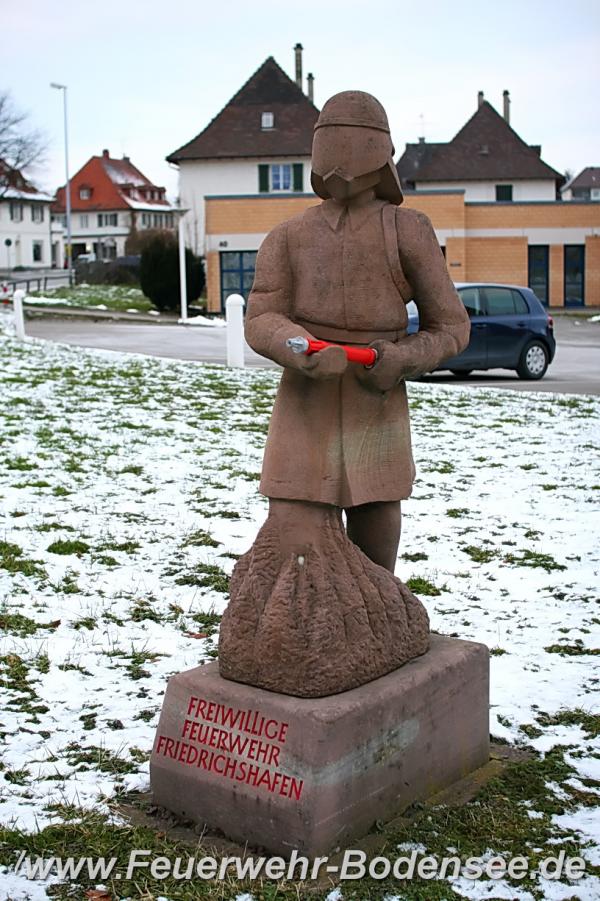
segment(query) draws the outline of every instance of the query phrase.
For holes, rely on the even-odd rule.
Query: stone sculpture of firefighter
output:
[[[246,339],[253,349],[284,367],[270,425],[259,490],[269,498],[269,515],[250,551],[238,561],[231,582],[231,599],[220,629],[220,673],[226,678],[293,695],[315,697],[343,691],[382,676],[429,649],[429,623],[424,606],[394,574],[401,526],[400,502],[411,494],[414,475],[405,379],[431,371],[445,359],[462,351],[469,341],[469,320],[451,281],[432,226],[423,213],[401,207],[403,196],[393,160],[393,149],[386,113],[375,97],[357,90],[334,95],[325,105],[315,126],[311,182],[323,202],[272,229],[260,247],[246,321]],[[408,337],[406,304],[413,298],[419,309],[420,331]],[[372,349],[365,366],[364,349]]]

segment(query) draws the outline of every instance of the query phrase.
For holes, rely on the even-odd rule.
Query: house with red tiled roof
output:
[[[465,202],[490,202],[555,201],[565,177],[541,159],[541,146],[527,144],[510,126],[510,93],[505,90],[503,98],[503,116],[484,97],[483,92],[479,92],[477,110],[451,141],[444,143],[427,143],[423,137],[417,144],[407,144],[404,152],[397,163],[397,169],[405,190],[465,190]]]
[[[62,259],[62,233],[60,228],[52,228],[50,211],[53,200],[52,196],[39,190],[27,179],[19,169],[13,168],[0,158],[0,270],[10,270],[16,266],[28,268],[39,268],[50,267],[53,262],[53,249],[58,259]]]
[[[109,260],[124,255],[127,236],[149,229],[174,229],[176,225],[176,211],[166,198],[166,188],[154,185],[125,155],[122,159],[112,158],[108,150],[103,150],[102,156],[92,156],[88,161],[70,180],[72,223],[73,260],[83,253],[94,253],[98,260]],[[54,220],[66,225],[66,195],[65,186],[57,190],[56,200],[52,207],[52,215]]]
[[[168,156],[167,160],[179,168],[181,206],[189,211],[186,216],[186,241],[196,252],[205,253],[214,250],[205,243],[205,199],[210,196],[236,197],[254,195],[287,198],[313,194],[310,184],[310,163],[313,129],[319,112],[313,102],[313,75],[308,75],[308,95],[302,91],[302,45],[295,46],[296,80],[292,80],[272,57],[268,57],[211,122],[196,136]],[[226,270],[224,289],[230,294],[235,289],[247,295],[253,274],[254,260],[260,237],[251,243],[246,234],[241,244],[232,236],[222,248]]]

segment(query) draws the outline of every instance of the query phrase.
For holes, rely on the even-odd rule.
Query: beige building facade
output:
[[[405,206],[423,211],[431,220],[445,255],[450,275],[455,282],[495,282],[530,286],[544,303],[551,308],[570,307],[600,307],[600,205],[592,202],[572,204],[559,201],[534,201],[499,204],[495,202],[467,202],[463,190],[410,192],[405,197]],[[206,252],[208,309],[215,313],[223,310],[226,297],[232,293],[241,293],[246,299],[252,284],[256,253],[266,234],[277,224],[320,202],[314,194],[289,196],[240,195],[236,196],[206,196]]]

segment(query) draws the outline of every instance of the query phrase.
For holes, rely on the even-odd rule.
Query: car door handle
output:
[[[517,327],[522,328],[526,327],[526,323],[524,321],[520,321],[516,323],[517,325]]]
[[[487,323],[476,323],[472,325],[474,326],[473,327],[477,329],[484,329],[487,327]]]

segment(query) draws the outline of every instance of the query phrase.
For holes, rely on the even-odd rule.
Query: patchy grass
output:
[[[557,643],[543,648],[547,653],[556,654],[567,657],[578,656],[596,656],[600,655],[600,648],[590,648],[586,647],[581,639],[577,639],[574,643]]]
[[[96,285],[87,285],[83,284],[71,287],[48,288],[44,292],[35,291],[28,295],[27,304],[44,306],[49,302],[57,306],[80,307],[88,308],[98,307],[116,311],[135,310],[139,312],[147,312],[155,309],[153,303],[143,295],[142,291],[138,288],[126,286]]]
[[[437,860],[456,854],[463,862],[468,858],[486,859],[491,848],[506,858],[527,857],[532,878],[527,880],[527,890],[539,901],[545,897],[546,882],[539,875],[540,862],[563,849],[567,856],[580,856],[581,850],[570,831],[556,824],[556,818],[581,806],[591,807],[595,800],[592,792],[571,785],[574,768],[565,758],[564,749],[554,748],[546,756],[508,765],[504,771],[481,789],[469,803],[453,807],[416,805],[405,817],[387,826],[378,825],[377,843],[369,856],[379,856],[391,862],[417,848],[417,861],[432,856]],[[138,869],[133,880],[124,878],[131,852],[142,847],[154,857],[189,860],[215,854],[208,839],[201,836],[192,843],[172,830],[154,829],[139,817],[128,824],[116,823],[103,814],[63,804],[53,804],[53,813],[61,821],[29,834],[0,827],[0,864],[11,866],[23,851],[30,856],[116,858],[116,868],[106,885],[107,894],[115,898],[149,899],[163,897],[179,901],[220,897],[231,899],[249,895],[259,901],[296,901],[309,898],[320,901],[330,898],[331,885],[319,887],[298,881],[239,880],[232,869],[219,889],[213,880],[183,880],[172,877],[154,878],[148,868]],[[418,878],[399,882],[390,876],[383,880],[368,877],[343,883],[343,901],[379,901],[399,897],[406,901],[449,901],[448,882]],[[65,761],[80,773],[93,769],[115,778],[124,778],[145,754],[135,747],[120,755],[108,753],[104,747],[87,744],[66,748]],[[522,880],[507,880],[502,894],[487,894],[491,897],[509,897],[522,888]],[[73,887],[66,884],[54,886],[53,896],[63,900],[72,897]],[[147,813],[147,803],[134,795],[125,798],[131,808]],[[96,882],[83,873],[78,881],[81,894],[96,887]],[[11,772],[11,782],[27,781],[27,771]],[[577,881],[571,883],[572,894],[564,897],[580,898]],[[559,887],[569,890],[563,879]],[[485,890],[485,881],[476,884]],[[460,891],[451,897],[464,897]]]
[[[417,595],[430,596],[438,596],[446,589],[445,585],[439,588],[426,578],[415,576],[408,579],[406,583],[409,588]]]
[[[62,556],[73,555],[80,556],[88,552],[90,548],[89,544],[81,540],[75,539],[68,539],[64,540],[60,539],[50,544],[46,550],[50,553],[57,554]]]
[[[39,623],[19,613],[13,613],[0,609],[0,629],[10,633],[19,637],[26,637],[34,634],[39,630],[54,630],[60,625],[60,621],[49,623]]]
[[[21,573],[22,575],[30,577],[35,576],[40,578],[44,578],[46,574],[44,568],[36,561],[28,559],[24,556],[23,550],[17,544],[0,540],[0,568],[11,574]]]
[[[218,547],[221,543],[213,538],[209,532],[203,529],[198,529],[191,532],[185,539],[181,547],[197,546],[195,547]]]
[[[580,726],[584,732],[587,739],[595,738],[600,735],[600,714],[590,712],[579,708],[573,709],[562,709],[554,714],[550,714],[542,712],[537,714],[536,719],[539,724],[544,727],[560,725],[565,726]]]
[[[0,632],[0,769],[5,773],[0,853],[3,863],[21,846],[94,854],[98,848],[175,848],[168,838],[110,821],[111,798],[120,796],[129,780],[147,787],[147,759],[168,677],[216,657],[218,632],[233,564],[248,549],[267,511],[256,485],[278,372],[245,371],[13,341],[0,337],[4,403],[0,407],[0,494],[7,513],[0,538],[0,609],[5,617]],[[508,392],[415,384],[409,385],[414,449],[419,477],[413,497],[404,502],[399,569],[427,605],[434,631],[483,642],[491,649],[492,690],[491,731],[498,739],[547,751],[559,742],[569,749],[551,751],[460,810],[442,806],[382,833],[386,854],[397,856],[397,843],[418,842],[437,855],[443,845],[468,849],[543,853],[563,845],[577,854],[586,852],[586,813],[596,790],[591,769],[598,753],[597,720],[589,710],[597,682],[593,671],[596,587],[600,559],[590,485],[598,486],[596,421],[583,410],[600,411],[599,401],[587,398],[581,407],[557,406],[557,397]],[[365,880],[343,888],[344,901],[402,897],[447,899],[448,883],[381,884]],[[214,897],[215,885],[158,883],[112,886],[113,897]],[[227,883],[223,900],[248,890],[257,899],[304,898],[304,888],[265,883],[255,886]],[[563,830],[556,822],[559,808],[576,818]],[[536,900],[543,896],[537,881],[527,886]],[[65,553],[48,551],[57,542]]]
[[[486,548],[471,545],[467,546],[464,546],[460,549],[469,556],[475,563],[489,563],[497,556],[497,552],[491,548]]]
[[[470,510],[467,508],[450,508],[446,510],[446,515],[451,518],[460,518],[465,516],[469,514]]]
[[[505,562],[512,565],[530,567],[534,568],[538,567],[543,569],[547,572],[558,571],[564,571],[568,568],[563,564],[559,564],[550,554],[542,553],[525,549],[519,555],[513,554],[507,554],[504,558]]]
[[[227,593],[229,589],[229,578],[225,572],[218,566],[214,564],[199,564],[195,567],[175,577],[175,584],[182,586],[195,586],[203,588],[210,588],[219,592]]]

